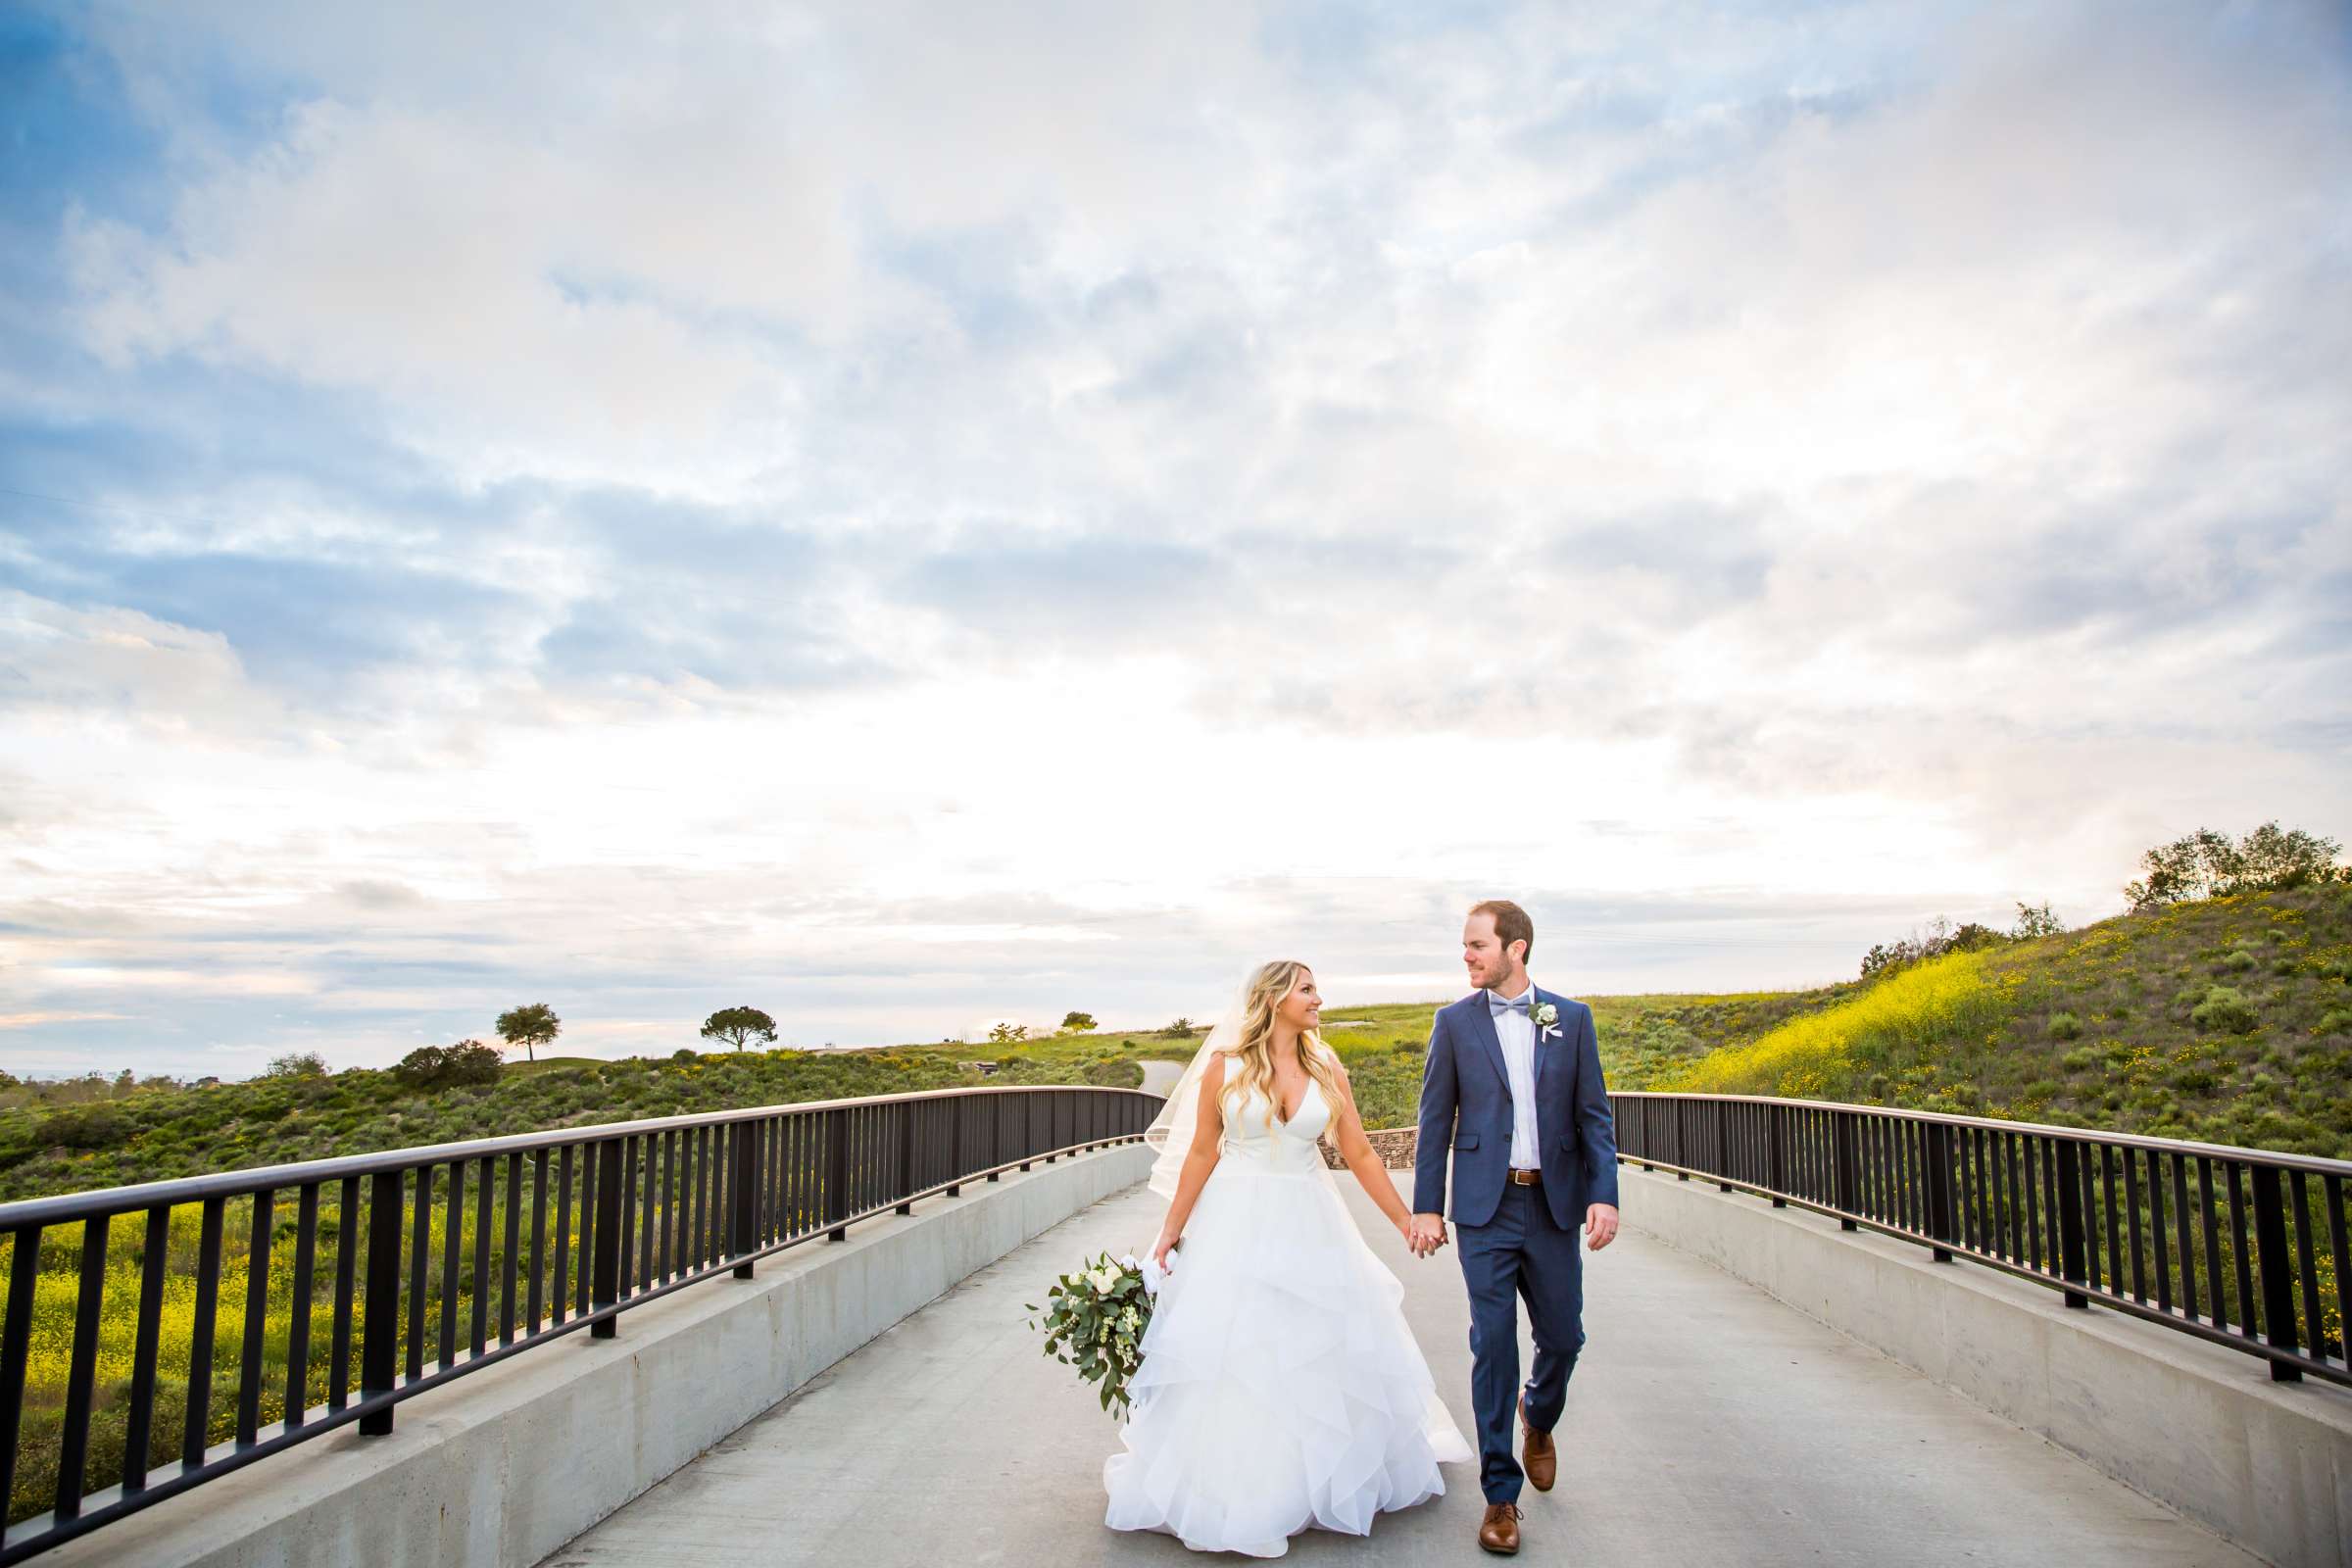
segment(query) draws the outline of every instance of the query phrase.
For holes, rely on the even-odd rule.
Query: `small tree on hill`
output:
[[[1944,916],[1939,916],[1908,937],[1889,944],[1873,944],[1861,964],[1861,978],[1867,980],[1911,963],[1958,952],[1973,952],[2000,945],[2010,938],[1981,922],[1969,921],[1954,928]]]
[[[778,1036],[774,1019],[763,1011],[750,1006],[737,1006],[715,1011],[707,1018],[700,1031],[701,1037],[729,1042],[740,1052],[748,1040],[756,1038],[771,1046]]]
[[[1028,1026],[1007,1022],[998,1022],[990,1030],[988,1039],[993,1043],[1006,1044],[1025,1040],[1028,1036]]]
[[[434,1088],[496,1083],[504,1067],[497,1050],[477,1040],[467,1039],[447,1047],[425,1046],[413,1051],[391,1069],[395,1078],[412,1087]]]
[[[1059,1027],[1064,1031],[1086,1032],[1095,1030],[1098,1026],[1096,1019],[1091,1013],[1075,1010],[1066,1013]]]
[[[2017,902],[2018,919],[2010,934],[2013,938],[2021,941],[2060,934],[2066,930],[2064,922],[2055,915],[2046,899],[2040,906],[2030,906],[2021,901]]]
[[[286,1054],[272,1059],[265,1070],[264,1077],[279,1079],[324,1078],[328,1071],[326,1063],[318,1053]]]
[[[494,1026],[510,1051],[518,1045],[526,1050],[526,1059],[535,1061],[535,1045],[551,1043],[560,1035],[561,1021],[548,1004],[535,1004],[514,1008],[499,1015]]]
[[[2284,830],[2273,819],[2234,843],[2226,835],[2204,827],[2178,840],[2142,853],[2142,877],[2125,885],[2123,891],[2134,912],[2215,897],[2290,888],[2341,879],[2345,872],[2334,863],[2339,848],[2335,841],[2299,830]]]

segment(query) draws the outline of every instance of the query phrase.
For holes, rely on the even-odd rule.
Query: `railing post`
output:
[[[377,1172],[370,1181],[362,1351],[362,1398],[392,1393],[398,1360],[399,1271],[403,1178],[401,1172]],[[366,1436],[388,1435],[393,1429],[394,1408],[388,1404],[360,1416],[360,1432]]]
[[[1858,1221],[1851,1217],[1859,1208],[1860,1172],[1856,1119],[1850,1111],[1832,1111],[1834,1168],[1833,1173],[1835,1205],[1838,1210],[1841,1231],[1858,1231]]]
[[[900,1200],[895,1208],[897,1215],[911,1215],[915,1181],[917,1113],[921,1101],[900,1101],[897,1105],[900,1134],[900,1154],[897,1195]]]
[[[1785,1139],[1786,1114],[1785,1107],[1776,1104],[1764,1106],[1768,1135],[1769,1184],[1772,1191],[1772,1205],[1784,1209],[1787,1205],[1787,1158]]]
[[[2301,1347],[2295,1314],[2293,1270],[2287,1244],[2279,1170],[2267,1165],[2250,1165],[2247,1172],[2252,1184],[2257,1261],[2262,1298],[2264,1339],[2273,1348],[2298,1352]],[[2273,1382],[2300,1382],[2300,1368],[2273,1358],[2269,1363]]]
[[[962,1148],[963,1124],[966,1118],[966,1110],[973,1097],[967,1096],[955,1096],[947,1101],[949,1127],[949,1172],[952,1178],[958,1178],[964,1174]],[[946,1190],[946,1197],[959,1197],[960,1181],[951,1180]]]
[[[2056,1195],[2061,1278],[2070,1284],[2082,1284],[2086,1282],[2084,1218],[2082,1208],[2079,1146],[2072,1139],[2059,1139],[2056,1147],[2057,1168]],[[2088,1295],[2072,1290],[2064,1291],[2064,1304],[2070,1308],[2088,1309]]]
[[[835,1242],[847,1241],[846,1219],[849,1213],[848,1188],[849,1171],[846,1112],[839,1109],[825,1112],[826,1167],[824,1213],[829,1226],[828,1239]]]
[[[748,1120],[735,1124],[731,1162],[732,1219],[731,1250],[739,1256],[755,1250],[760,1233],[762,1193],[764,1187],[761,1154],[764,1142],[760,1135],[760,1123]],[[755,1263],[747,1257],[731,1270],[736,1279],[754,1278]]]
[[[1719,1101],[1708,1102],[1716,1123],[1716,1141],[1715,1173],[1718,1178],[1719,1191],[1729,1193],[1735,1189],[1727,1178],[1731,1172],[1731,1127],[1734,1109],[1729,1102]]]
[[[1937,1243],[1955,1242],[1957,1230],[1953,1171],[1951,1128],[1946,1124],[1932,1121],[1926,1124],[1926,1149],[1927,1215],[1930,1234]],[[1948,1263],[1954,1260],[1951,1251],[1944,1245],[1931,1248],[1934,1261]]]
[[[623,1190],[621,1175],[622,1147],[620,1139],[608,1139],[597,1146],[595,1229],[592,1257],[592,1308],[614,1306],[618,1297],[620,1255],[622,1237],[620,1220]],[[592,1338],[609,1339],[617,1336],[616,1314],[602,1318],[591,1326]]]

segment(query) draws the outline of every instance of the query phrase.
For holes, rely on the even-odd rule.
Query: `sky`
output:
[[[1852,976],[1865,950],[1938,915],[2008,925],[2023,899],[2079,923],[2116,914],[2140,850],[2198,827],[2352,826],[2352,16],[2340,4],[837,5],[342,6],[18,4],[0,16],[0,1068],[247,1076],[289,1050],[374,1066],[546,1001],[572,1054],[671,1052],[716,1007],[760,1005],[798,1046],[942,1039],[1086,1009],[1116,1030],[1215,1013],[1253,961],[1304,958],[1336,1005],[1455,996],[1463,909],[1499,895],[1531,909],[1538,981],[1569,995],[1814,985]]]

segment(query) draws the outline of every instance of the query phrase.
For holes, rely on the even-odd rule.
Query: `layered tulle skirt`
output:
[[[1439,1463],[1469,1460],[1473,1452],[1437,1396],[1431,1374],[1401,1313],[1402,1287],[1365,1244],[1330,1183],[1318,1172],[1280,1173],[1229,1158],[1213,1171],[1197,1203],[1145,1335],[1121,1451],[1105,1460],[1106,1523],[1113,1529],[1165,1531],[1196,1549],[1282,1556],[1292,1534],[1310,1528],[1366,1535],[1376,1513],[1413,1506],[1446,1491]]]

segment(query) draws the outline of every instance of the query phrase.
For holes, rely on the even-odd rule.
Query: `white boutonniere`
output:
[[[1530,1014],[1532,1021],[1542,1030],[1542,1038],[1548,1039],[1561,1033],[1557,1027],[1558,1010],[1555,1004],[1545,1002],[1540,1002],[1531,1008]]]

